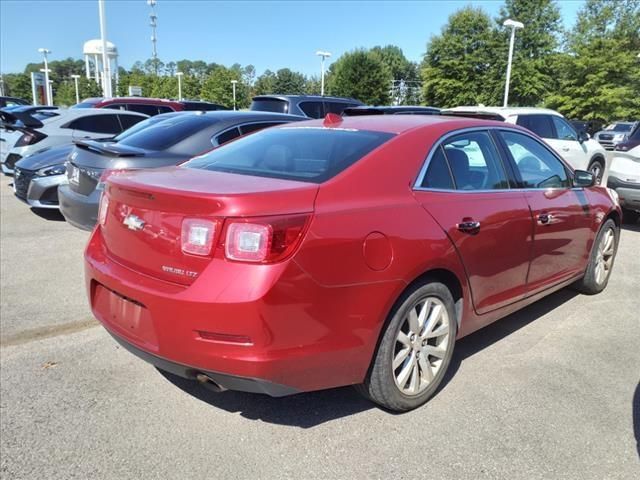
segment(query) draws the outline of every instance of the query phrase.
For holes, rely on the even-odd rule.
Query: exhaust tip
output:
[[[211,390],[219,393],[228,390],[222,386],[215,381],[207,375],[203,373],[197,373],[195,378],[201,385]]]

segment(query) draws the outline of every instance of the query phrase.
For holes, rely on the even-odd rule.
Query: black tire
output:
[[[604,160],[600,158],[597,158],[591,162],[587,170],[592,173],[595,177],[595,184],[600,185],[604,176],[605,168]]]
[[[392,311],[371,366],[369,374],[363,384],[356,386],[357,390],[366,397],[386,409],[398,412],[404,412],[421,406],[434,394],[445,375],[453,354],[457,329],[454,301],[449,289],[442,283],[432,281],[418,284],[403,294]],[[410,352],[404,361],[395,370],[393,366],[394,358],[399,354],[398,345],[403,346],[398,339],[401,329],[409,327],[410,323],[408,319],[412,310],[415,314],[426,299],[431,302],[418,333],[412,343],[415,347],[405,345],[401,350]],[[418,392],[414,394],[405,394],[397,383],[405,367],[412,369],[410,364],[415,365],[412,370],[418,377]],[[428,348],[437,349],[443,357],[432,356]],[[428,323],[430,323],[431,334],[441,332],[440,336],[428,337]],[[423,378],[426,371],[425,364],[432,376],[429,381]],[[407,384],[410,389],[413,382],[413,375],[409,375]],[[441,319],[429,322],[431,315]],[[436,315],[436,306],[441,316]],[[442,316],[444,311],[448,317]],[[430,358],[434,358],[433,365]]]
[[[640,218],[640,212],[639,212],[632,210],[627,209],[623,209],[622,216],[622,221],[627,224],[633,224],[637,223]]]
[[[619,237],[619,228],[612,219],[608,219],[602,226],[594,242],[587,267],[583,278],[575,283],[574,287],[581,293],[591,295],[599,293],[605,289],[608,283],[617,252]],[[603,279],[598,280],[598,264],[601,260],[602,251],[600,247],[607,232],[613,232],[613,248],[609,266]]]

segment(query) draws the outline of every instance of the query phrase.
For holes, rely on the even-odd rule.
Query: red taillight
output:
[[[103,192],[100,200],[98,216],[98,221],[101,226],[104,226],[106,223],[107,214],[109,205],[109,199],[107,193]]]
[[[107,179],[111,176],[118,173],[126,172],[128,170],[124,169],[105,169],[100,176],[98,182],[96,186],[96,189],[101,190],[103,190],[105,186]]]
[[[260,263],[273,263],[283,260],[293,253],[303,235],[311,215],[304,214],[302,215],[266,217],[242,219],[229,219],[226,229],[225,256],[230,260]]]
[[[23,134],[18,140],[15,145],[15,147],[20,147],[32,145],[38,143],[48,136],[37,131],[31,131]]]
[[[181,238],[181,249],[185,253],[204,256],[208,255],[211,251],[216,232],[217,222],[210,220],[187,218],[182,221]]]

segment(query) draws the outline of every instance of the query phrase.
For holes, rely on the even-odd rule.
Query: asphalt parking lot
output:
[[[166,377],[119,347],[92,318],[86,302],[82,273],[82,250],[89,235],[66,224],[55,214],[40,216],[12,197],[9,177],[0,178],[1,221],[0,410],[0,477],[9,479],[130,478],[381,478],[638,479],[640,427],[640,316],[637,309],[640,290],[640,225],[624,227],[617,260],[607,291],[590,298],[565,289],[458,342],[449,378],[439,393],[424,407],[401,416],[388,413],[361,399],[350,387],[278,399],[233,392],[215,394],[196,385]]]

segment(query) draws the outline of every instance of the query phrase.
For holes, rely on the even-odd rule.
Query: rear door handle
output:
[[[537,216],[538,222],[538,223],[543,225],[547,225],[551,223],[554,217],[551,213],[542,213]]]
[[[456,227],[458,230],[467,233],[477,233],[479,230],[481,225],[479,221],[464,221],[462,222],[457,224]]]

